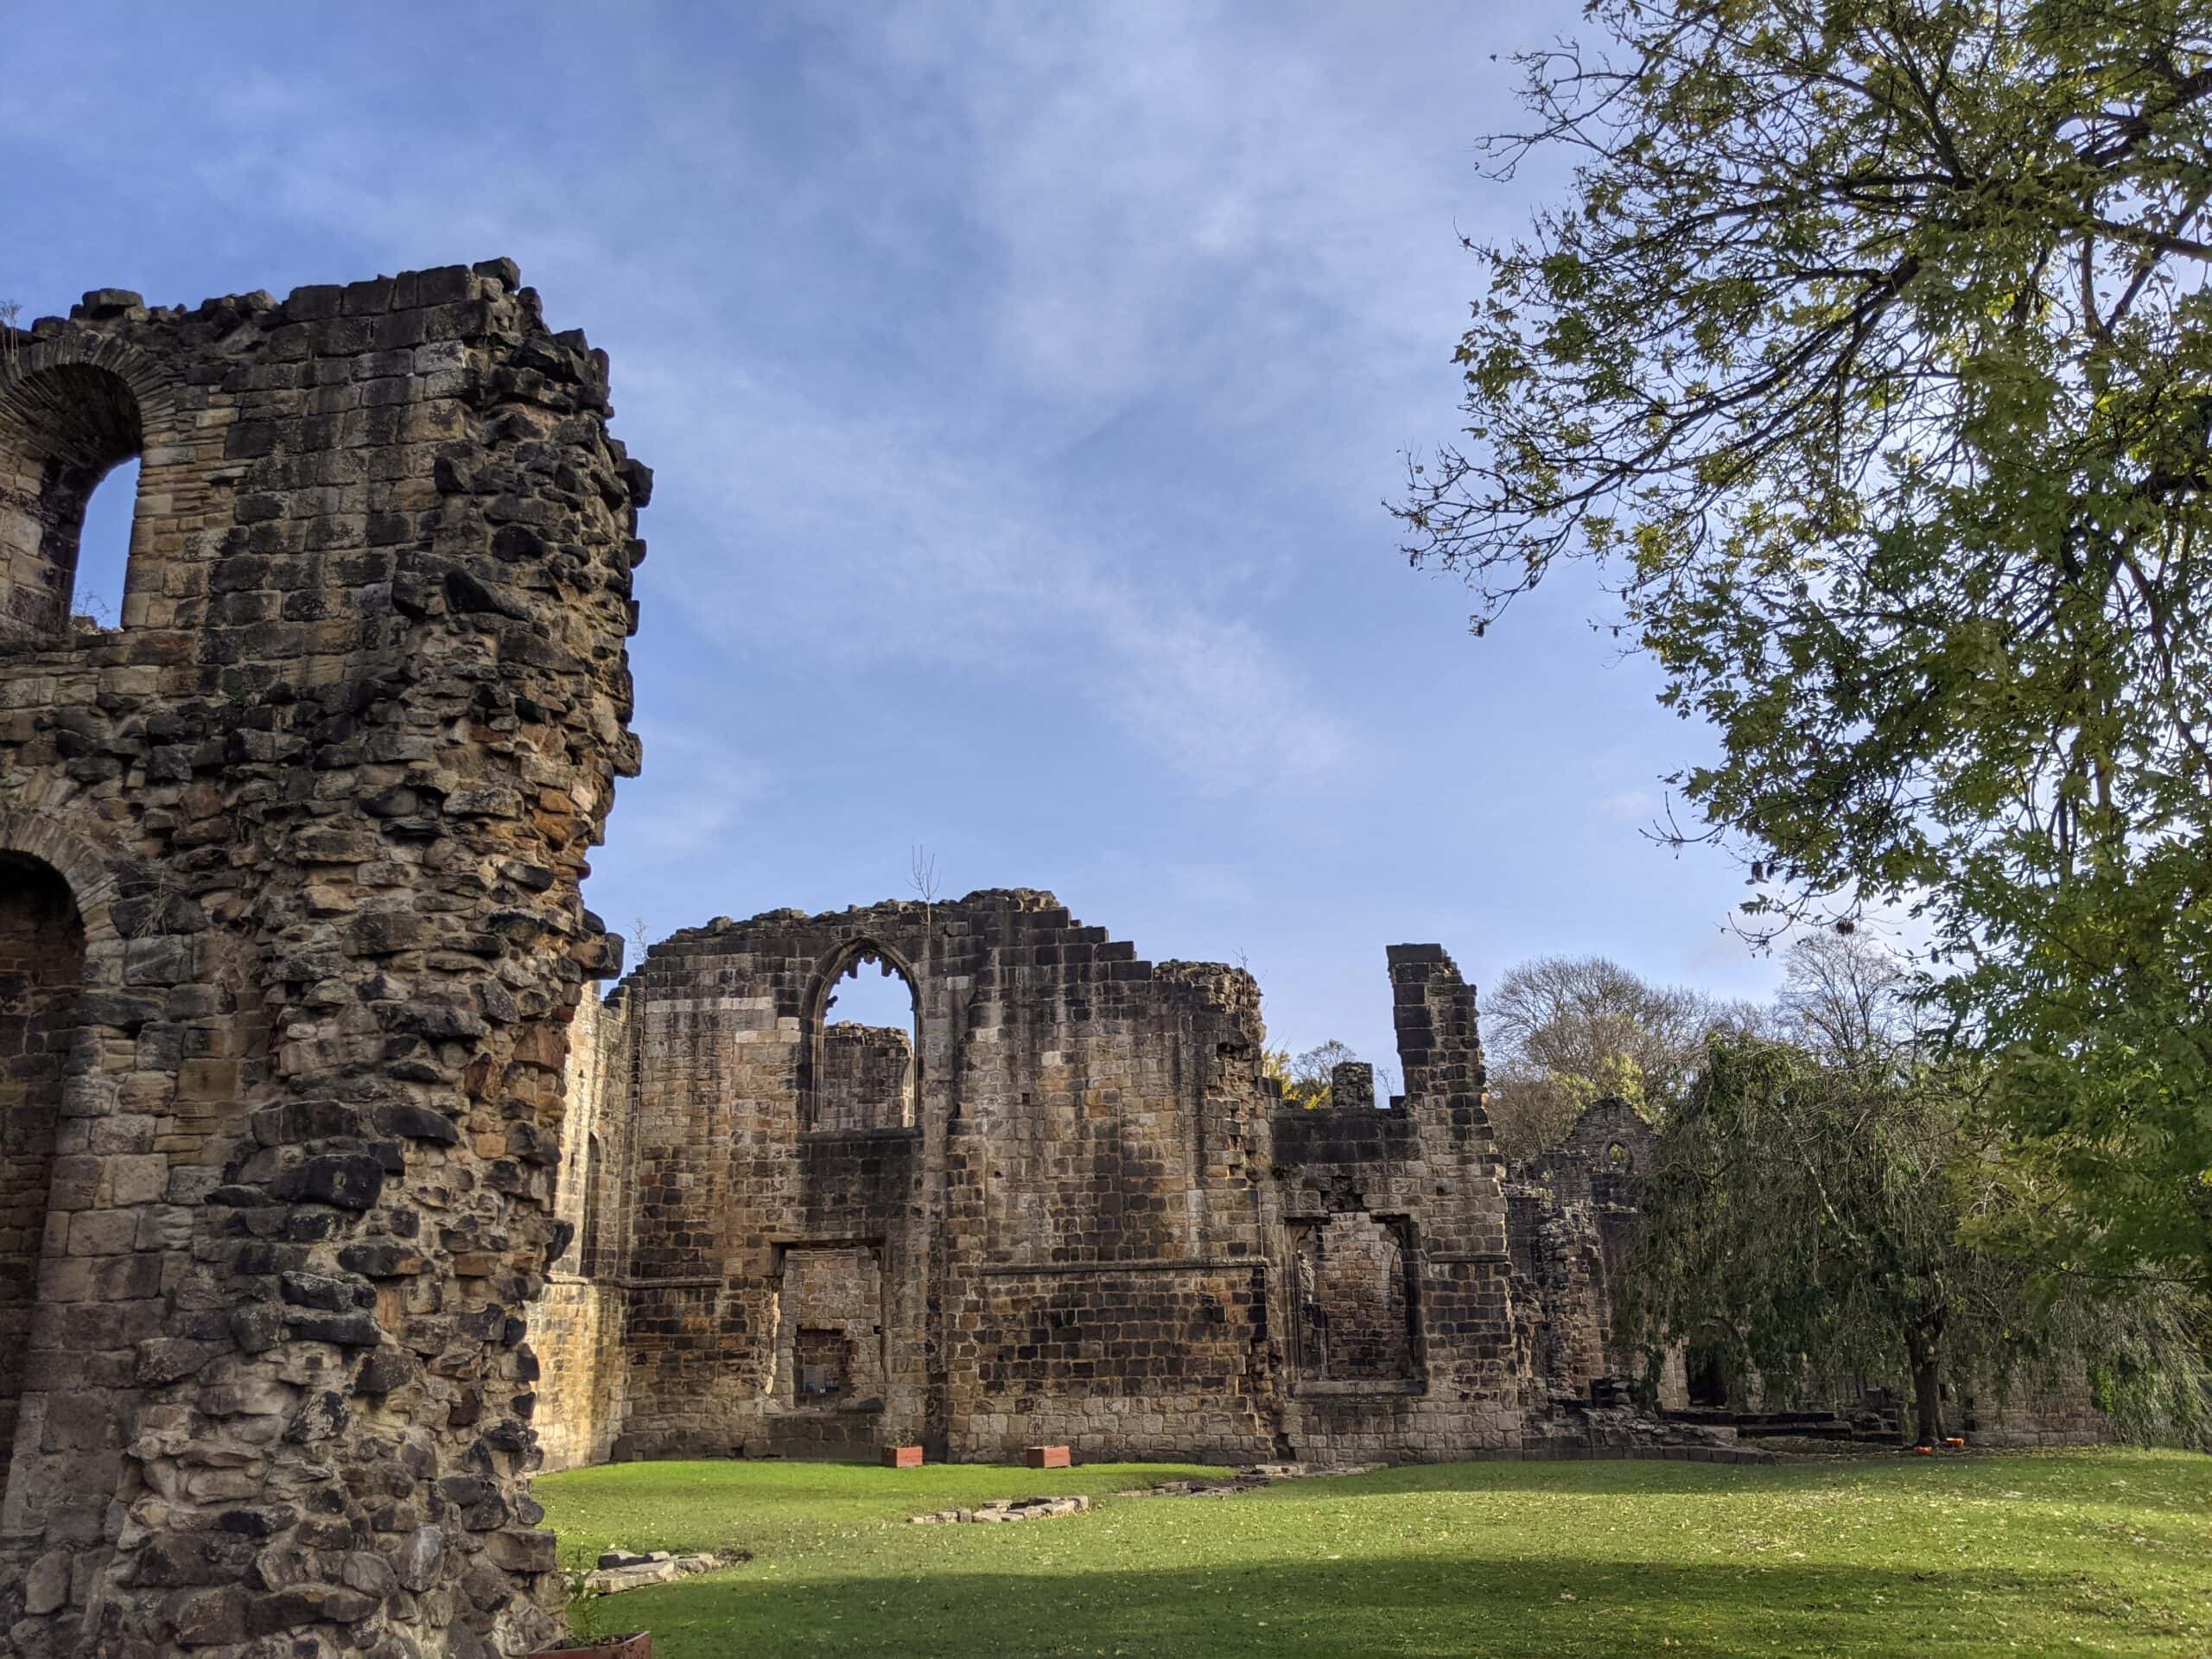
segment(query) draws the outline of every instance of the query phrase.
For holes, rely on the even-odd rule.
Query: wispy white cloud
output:
[[[933,76],[962,115],[968,136],[967,201],[999,249],[996,335],[1008,366],[1039,388],[1071,400],[1110,404],[1167,384],[1205,400],[1214,418],[1262,422],[1292,399],[1378,392],[1370,367],[1412,346],[1430,358],[1463,306],[1465,267],[1452,251],[1449,207],[1439,187],[1459,169],[1433,165],[1479,124],[1471,112],[1451,115],[1465,82],[1461,65],[1377,49],[1373,16],[1318,11],[1276,29],[1232,6],[1171,4],[1075,8],[1001,7],[950,27],[942,9],[928,8],[925,29],[910,10],[883,30],[886,44]],[[1387,26],[1416,36],[1431,24],[1409,10]],[[1329,412],[1309,406],[1304,423],[1325,446]],[[1366,385],[1344,382],[1341,368],[1368,364]],[[1415,226],[1426,226],[1427,246],[1402,240]]]
[[[1119,569],[1095,534],[1055,513],[1044,492],[1007,457],[959,453],[886,418],[831,411],[807,391],[714,359],[631,361],[625,385],[654,409],[653,454],[677,485],[665,505],[685,514],[685,535],[727,537],[730,555],[702,560],[686,575],[696,596],[690,624],[745,657],[792,656],[817,668],[995,664],[1007,671],[1044,676],[1118,724],[1201,793],[1306,784],[1334,770],[1351,748],[1351,728],[1276,640],[1197,587]]]
[[[766,769],[731,748],[732,737],[726,732],[708,732],[643,720],[637,726],[649,763],[655,768],[656,785],[651,811],[622,819],[625,844],[652,857],[686,857],[726,842],[748,807],[765,799],[772,787]]]
[[[1599,804],[1600,813],[1614,822],[1641,827],[1653,823],[1662,810],[1664,803],[1660,796],[1649,789],[1630,788],[1617,791],[1605,798]]]
[[[1215,565],[1212,543],[1134,556],[1058,499],[1055,451],[1107,412],[1210,359],[1243,405],[1274,370],[1234,364],[1194,314],[1240,287],[1286,288],[1268,303],[1325,310],[1262,270],[1314,222],[1281,200],[1301,155],[1275,155],[1273,184],[1256,176],[1255,158],[1287,142],[1296,124],[1221,94],[1222,40],[1164,15],[991,29],[963,38],[897,18],[857,51],[938,76],[950,118],[927,130],[934,156],[965,195],[1001,275],[981,302],[985,332],[1040,416],[1027,434],[961,414],[976,387],[939,385],[931,402],[848,379],[802,383],[748,327],[747,313],[691,295],[689,323],[620,352],[616,389],[626,433],[666,480],[652,524],[662,583],[679,567],[688,626],[751,661],[839,665],[996,662],[1003,670],[1048,672],[1203,794],[1304,783],[1333,772],[1353,745],[1351,723]],[[603,316],[654,287],[628,249],[573,209],[576,184],[490,134],[447,136],[436,169],[395,166],[384,135],[311,111],[339,105],[310,86],[247,76],[213,103],[234,146],[200,178],[209,193],[328,226],[405,264],[433,239],[444,249],[530,249],[531,276],[556,273],[563,308]],[[744,156],[728,111],[702,99],[656,112],[692,152]],[[709,214],[665,233],[705,255]],[[1065,168],[1084,168],[1096,216],[1065,189]],[[459,175],[477,187],[456,202],[448,182]]]
[[[1275,786],[1295,788],[1336,772],[1353,748],[1351,724],[1318,703],[1303,679],[1266,640],[1243,622],[1159,607],[1111,586],[1096,594],[1091,613],[1113,657],[1096,676],[1096,689],[1127,724],[1207,793]]]

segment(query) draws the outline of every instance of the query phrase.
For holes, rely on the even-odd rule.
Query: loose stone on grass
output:
[[[748,1551],[730,1549],[705,1554],[678,1555],[668,1551],[634,1553],[617,1549],[603,1552],[598,1559],[597,1569],[582,1576],[578,1590],[584,1596],[601,1596],[668,1582],[738,1565],[752,1558]]]
[[[998,1523],[1020,1522],[1087,1513],[1093,1507],[1090,1497],[1078,1495],[1067,1497],[1039,1497],[993,1501],[974,1509],[957,1509],[911,1516],[910,1524]]]

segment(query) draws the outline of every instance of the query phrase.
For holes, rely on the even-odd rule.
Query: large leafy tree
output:
[[[1542,53],[1527,61],[1530,130],[1499,144],[1505,169],[1534,147],[1576,158],[1570,200],[1539,214],[1525,240],[1479,248],[1490,281],[1462,342],[1466,441],[1415,465],[1402,515],[1413,558],[1463,572],[1478,598],[1478,632],[1563,558],[1594,558],[1611,575],[1628,631],[1664,666],[1668,702],[1718,728],[1719,758],[1679,775],[1683,792],[1764,885],[1751,910],[1759,927],[1812,917],[1847,927],[1864,906],[1906,904],[1925,916],[1953,1034],[1990,1058],[1990,1098],[2036,1146],[2064,1199],[2045,1208],[2064,1268],[2116,1274],[2145,1260],[2212,1283],[2212,15],[2202,0],[1592,0],[1586,13],[1606,44]]]
[[[1489,1114],[1502,1151],[1510,1158],[1529,1157],[1564,1139],[1582,1111],[1600,1097],[1624,1098],[1649,1119],[1658,1120],[1681,1096],[1705,1057],[1707,1039],[1715,1027],[1752,1020],[1752,1011],[1726,1007],[1687,988],[1652,984],[1609,958],[1551,956],[1523,961],[1504,973],[1484,999],[1483,1027],[1488,1064]]]

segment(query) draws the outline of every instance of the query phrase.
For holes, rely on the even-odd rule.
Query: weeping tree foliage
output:
[[[1672,780],[1762,885],[1749,925],[1851,924],[1865,906],[1906,904],[1923,914],[1941,968],[1925,981],[1956,1042],[1987,1058],[1990,1100],[2043,1160],[2046,1248],[2063,1268],[2126,1273],[2145,1260],[2212,1284],[2212,17],[2197,0],[1591,0],[1598,47],[1564,46],[1525,60],[1529,130],[1495,143],[1501,172],[1537,149],[1574,160],[1568,200],[1539,214],[1524,240],[1477,247],[1489,281],[1457,354],[1465,373],[1465,441],[1414,465],[1400,514],[1414,562],[1459,571],[1475,594],[1478,633],[1562,559],[1596,560],[1620,598],[1623,629],[1662,665],[1668,703],[1718,730],[1719,757]]]
[[[1977,1391],[1985,1408],[2001,1408],[2015,1382],[2086,1370],[2094,1397],[2126,1433],[2201,1442],[2208,1402],[2201,1303],[2169,1283],[2090,1299],[2057,1296],[2028,1263],[1976,1247],[1965,1225],[1972,1211],[2007,1204],[2010,1187],[1974,1130],[1973,1101],[1963,1080],[1920,1065],[1839,1061],[1792,1045],[1749,1037],[1717,1042],[1687,1104],[1674,1116],[1650,1165],[1637,1262],[1624,1279],[1624,1333],[1654,1358],[1675,1340],[1718,1341],[1740,1370],[1756,1370],[1771,1402],[1828,1400],[1840,1382],[1855,1377],[1892,1384],[1911,1400],[1915,1440],[1931,1445],[1945,1433],[1942,1385]]]

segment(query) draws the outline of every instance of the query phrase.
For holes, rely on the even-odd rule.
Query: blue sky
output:
[[[1654,705],[1655,675],[1597,630],[1606,601],[1580,573],[1549,585],[1478,642],[1454,583],[1407,570],[1382,502],[1401,487],[1403,454],[1454,430],[1453,346],[1479,270],[1456,236],[1510,231],[1557,175],[1537,167],[1505,188],[1479,176],[1474,139],[1515,118],[1509,54],[1579,22],[1567,5],[226,6],[218,29],[195,7],[13,5],[0,137],[16,232],[0,251],[0,293],[39,315],[99,285],[134,288],[157,304],[512,255],[558,327],[580,326],[613,358],[617,432],[658,471],[633,657],[646,772],[623,789],[586,898],[620,931],[905,896],[915,844],[935,854],[944,890],[1040,886],[1150,957],[1243,961],[1261,978],[1272,1038],[1300,1047],[1332,1036],[1390,1061],[1384,945],[1439,940],[1480,984],[1531,954],[1602,951],[1650,976],[1751,995],[1778,976],[1723,929],[1743,875],[1717,855],[1669,854],[1641,838],[1669,772],[1707,741]]]

